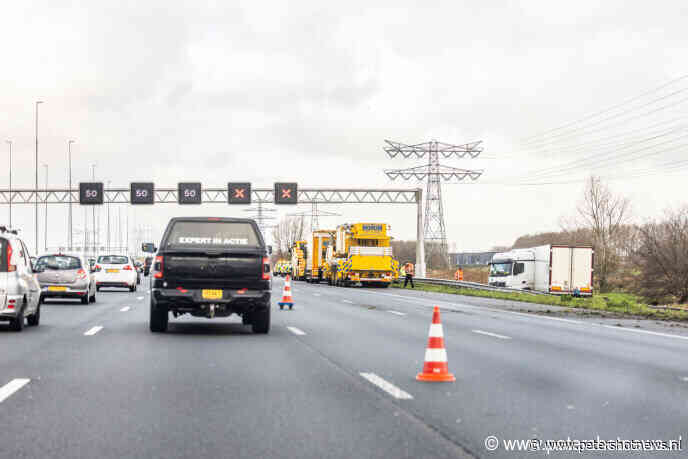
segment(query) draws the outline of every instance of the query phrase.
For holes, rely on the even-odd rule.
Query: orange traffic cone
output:
[[[434,309],[432,322],[429,331],[428,345],[426,351],[424,365],[422,373],[417,374],[416,379],[420,381],[431,382],[451,382],[455,381],[455,376],[448,371],[447,356],[444,344],[442,324],[441,324],[439,307],[435,305]]]
[[[291,311],[294,303],[293,302],[291,291],[291,281],[290,276],[291,275],[287,274],[284,284],[282,301],[278,302],[281,310],[284,306],[288,306]]]

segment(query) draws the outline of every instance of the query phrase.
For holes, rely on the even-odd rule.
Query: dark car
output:
[[[144,261],[143,270],[144,276],[148,276],[152,265],[153,257],[148,256],[150,257],[145,257]]]
[[[270,328],[270,312],[271,280],[269,258],[270,248],[266,246],[255,221],[250,219],[199,217],[172,218],[166,229],[152,267],[152,275],[150,301],[150,329],[154,332],[166,332],[170,311],[175,317],[185,314],[206,318],[225,317],[235,314],[242,316],[243,323],[251,325],[254,333],[268,333]]]

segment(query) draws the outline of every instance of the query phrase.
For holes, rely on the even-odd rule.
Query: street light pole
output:
[[[12,226],[12,140],[5,140],[9,147],[9,223],[10,229]]]
[[[93,229],[93,239],[92,243],[94,248],[93,252],[94,258],[96,255],[96,227],[95,210],[95,206],[92,206]],[[92,170],[92,179],[95,183],[95,172],[96,164],[92,164],[91,166]]]
[[[37,254],[39,247],[38,238],[38,196],[38,105],[43,103],[43,101],[36,101],[35,104],[35,249]]]
[[[108,200],[107,205],[107,252],[110,253],[111,251],[111,242],[110,221],[110,204]],[[107,182],[107,187],[109,190],[111,181],[109,179]]]
[[[69,206],[68,229],[68,237],[69,251],[73,250],[73,230],[72,197],[72,172],[71,149],[71,145],[76,141],[72,140],[68,140],[68,156],[69,178]]]
[[[44,251],[47,252],[47,243],[48,221],[48,201],[47,197],[48,185],[48,164],[42,164],[45,169],[45,192],[46,190],[45,199],[45,212],[44,235]]]

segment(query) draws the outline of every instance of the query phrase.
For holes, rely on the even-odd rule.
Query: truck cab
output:
[[[534,289],[535,285],[535,254],[533,250],[529,249],[517,249],[508,252],[496,253],[491,261],[488,282],[490,286],[529,290]]]

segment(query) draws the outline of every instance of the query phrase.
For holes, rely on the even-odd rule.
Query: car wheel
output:
[[[169,314],[167,310],[163,308],[156,308],[151,299],[150,306],[150,319],[149,324],[151,332],[160,333],[165,332],[168,327]]]
[[[252,329],[253,333],[260,334],[265,334],[269,333],[270,327],[270,308],[268,304],[265,309],[254,311],[252,315]]]
[[[81,303],[84,304],[89,304],[89,297],[87,292],[87,295],[81,298]]]
[[[35,312],[35,313],[30,315],[27,319],[28,325],[33,326],[38,326],[40,321],[40,302]]]
[[[24,326],[24,318],[23,307],[22,309],[19,313],[19,316],[11,320],[9,324],[12,331],[20,332],[23,330]]]
[[[96,291],[100,291],[101,288],[98,286],[96,287]]]

